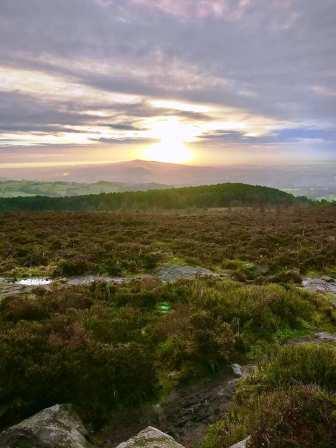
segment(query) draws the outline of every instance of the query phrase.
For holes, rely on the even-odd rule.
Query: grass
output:
[[[240,383],[235,399],[227,416],[209,428],[208,433],[203,444],[203,448],[226,448],[250,435],[249,447],[254,448],[266,445],[282,448],[293,447],[327,447],[332,445],[335,436],[336,410],[336,346],[331,345],[301,344],[297,346],[287,346],[280,349],[267,360],[260,363],[256,371]]]

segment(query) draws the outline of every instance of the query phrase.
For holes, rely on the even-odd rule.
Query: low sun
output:
[[[190,134],[190,130],[175,120],[171,120],[158,124],[153,130],[153,136],[159,139],[159,142],[149,147],[144,150],[144,159],[151,160],[162,162],[177,163],[185,163],[190,162],[193,158],[193,154],[191,150],[187,145],[187,142],[191,136]]]
[[[180,163],[184,163],[188,162],[192,160],[192,152],[186,145],[183,141],[176,138],[162,138],[159,143],[154,145],[150,147],[145,150],[145,158],[149,160],[153,160],[161,162]]]

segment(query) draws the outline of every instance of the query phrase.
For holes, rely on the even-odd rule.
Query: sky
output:
[[[310,163],[336,160],[336,0],[0,0],[0,178],[11,168],[99,164],[123,160],[142,159],[201,165]]]

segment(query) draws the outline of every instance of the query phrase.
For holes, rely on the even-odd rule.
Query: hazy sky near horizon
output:
[[[233,163],[304,163],[336,159],[336,0],[0,0],[0,169],[0,178],[12,167],[99,163],[140,158],[211,165]]]

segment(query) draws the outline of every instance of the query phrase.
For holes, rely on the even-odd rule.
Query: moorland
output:
[[[36,213],[29,197],[15,202],[15,206],[0,216],[0,277],[13,280],[26,277],[48,277],[56,280],[46,287],[29,288],[3,297],[0,302],[0,426],[4,428],[46,407],[60,402],[73,404],[87,424],[97,445],[114,447],[125,435],[132,435],[134,428],[156,423],[187,445],[208,448],[228,447],[250,435],[249,448],[267,447],[326,447],[334,444],[336,405],[336,347],[331,337],[326,341],[316,340],[316,332],[336,333],[335,295],[303,289],[301,280],[306,277],[324,278],[327,282],[336,277],[336,205],[299,200],[276,190],[233,185],[228,187],[201,188],[139,193],[126,193],[112,209],[96,207],[96,211],[66,211],[69,206],[52,209],[53,204],[64,204],[63,199],[39,198],[49,204],[44,211]],[[184,432],[185,422],[180,421],[180,431],[165,415],[166,404],[175,396],[176,411],[179,407],[179,395],[192,388],[202,392],[204,385],[232,380],[232,363],[250,367],[229,396],[226,411],[203,421],[202,436],[188,437],[194,428],[199,426],[196,409]],[[214,273],[208,277],[162,282],[154,275],[158,269],[171,266],[200,266]],[[63,278],[91,275],[99,275],[92,283],[64,284]],[[115,204],[115,195],[85,197],[91,203]],[[136,209],[134,196],[147,198]],[[17,205],[20,201],[27,205],[20,209]],[[85,199],[74,198],[79,204]]]

